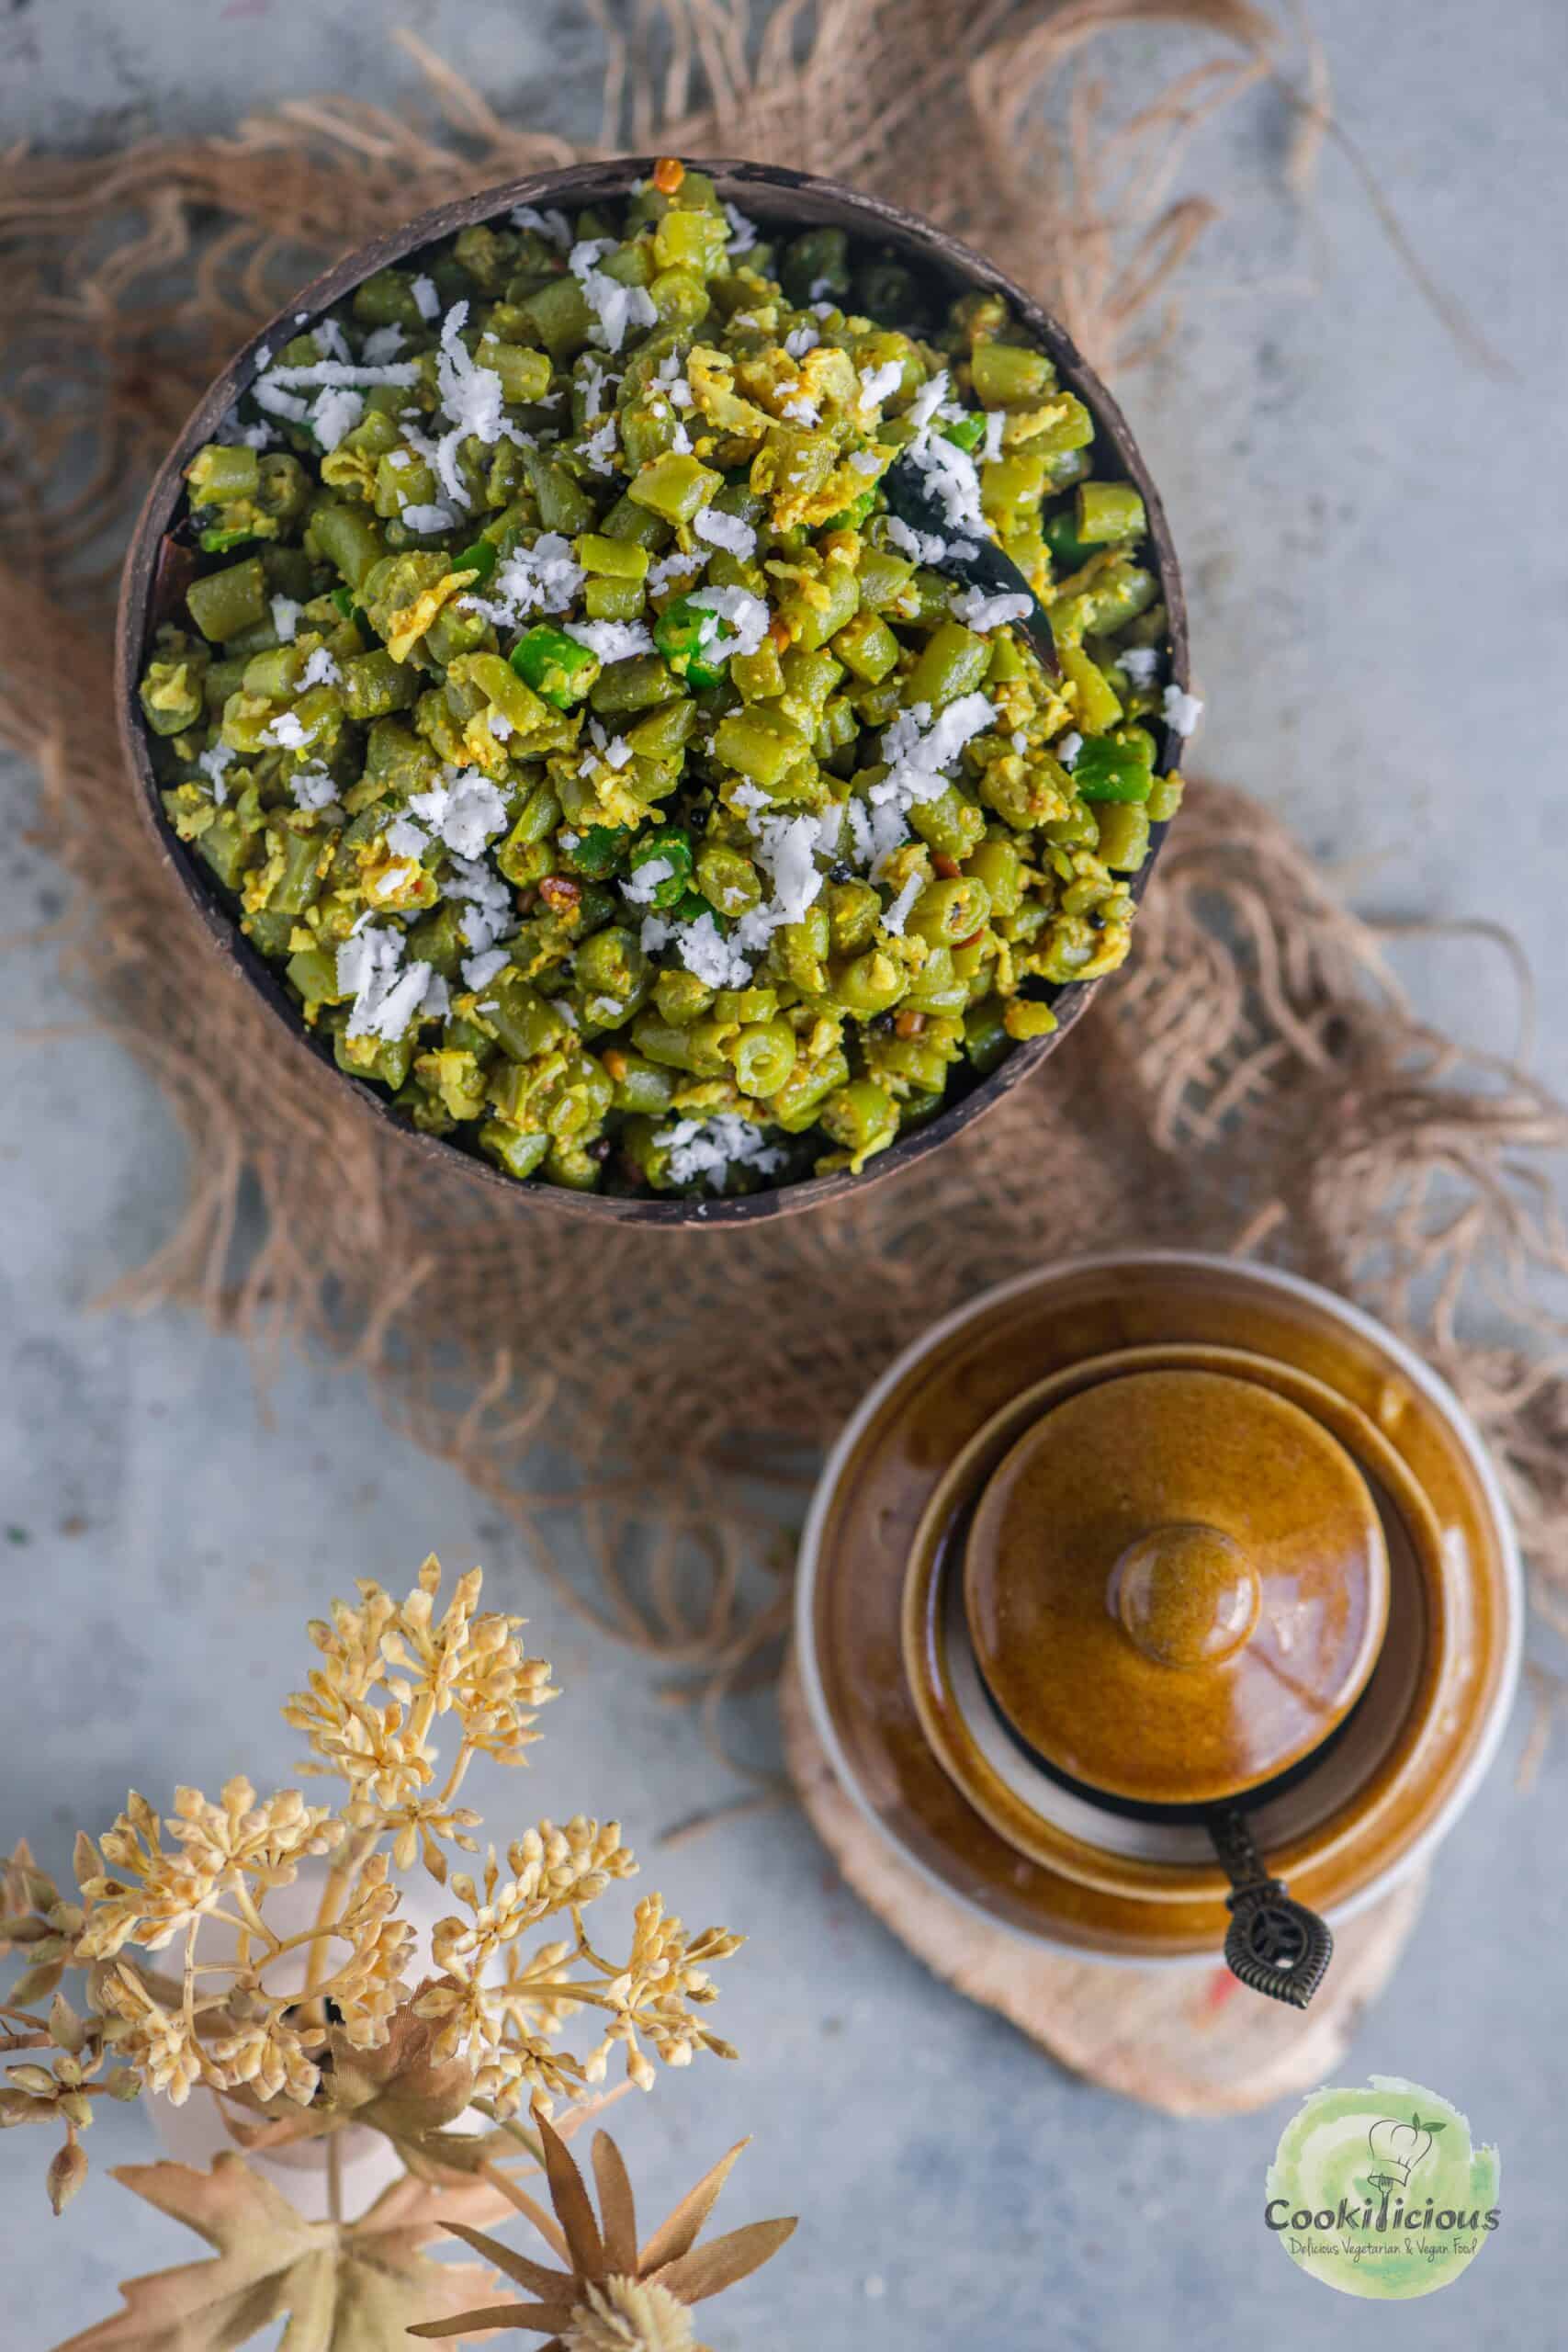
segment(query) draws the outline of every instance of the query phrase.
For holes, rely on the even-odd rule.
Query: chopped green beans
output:
[[[191,459],[176,537],[192,571],[183,608],[146,645],[137,697],[165,817],[344,1074],[385,1091],[399,1116],[525,1182],[614,1193],[747,1192],[868,1164],[1053,1023],[1055,989],[1114,968],[1129,952],[1135,876],[1183,788],[1156,758],[1162,708],[1179,718],[1144,503],[1093,416],[992,293],[944,300],[895,254],[820,226],[752,233],[704,175],[671,166],[624,206],[595,206],[557,236],[500,216],[377,275],[279,348],[223,431]],[[959,513],[1010,556],[1052,616],[1061,674],[889,512],[883,481],[897,453],[917,444],[938,456]]]
[[[1075,525],[1077,541],[1083,547],[1143,537],[1147,528],[1144,503],[1133,485],[1122,482],[1090,481],[1080,482],[1076,492]]]

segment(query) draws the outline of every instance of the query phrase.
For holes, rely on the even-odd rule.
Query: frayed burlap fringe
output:
[[[10,158],[0,168],[9,339],[0,403],[0,733],[42,770],[40,840],[80,886],[65,968],[161,1083],[189,1139],[189,1195],[166,1247],[118,1290],[121,1305],[185,1301],[265,1348],[303,1340],[366,1368],[393,1423],[495,1498],[574,1609],[697,1677],[709,1706],[750,1675],[788,1606],[780,1501],[894,1351],[976,1288],[1066,1251],[1132,1241],[1250,1250],[1358,1295],[1408,1334],[1460,1388],[1503,1461],[1546,1606],[1568,1618],[1568,1386],[1540,1297],[1568,1261],[1546,1173],[1568,1119],[1519,1069],[1457,1048],[1411,1018],[1366,927],[1336,904],[1298,847],[1245,792],[1195,785],[1140,922],[1134,963],[1037,1080],[941,1155],[842,1207],[724,1235],[604,1234],[418,1164],[291,1049],[249,993],[225,978],[141,832],[114,739],[106,611],[130,506],[160,450],[231,345],[330,252],[459,190],[572,157],[563,141],[512,127],[426,57],[456,141],[341,98],[296,103],[222,138],[151,143],[92,163]],[[828,170],[942,216],[1038,288],[1101,364],[1127,363],[1151,332],[1164,283],[1210,215],[1201,198],[1168,195],[1171,169],[1203,115],[1277,71],[1269,19],[1238,0],[1072,0],[1058,7],[932,0],[785,0],[754,42],[743,5],[660,0],[658,80],[612,39],[603,145],[746,153]],[[1055,119],[1043,97],[1091,36],[1130,20],[1204,26],[1229,45],[1113,131],[1081,67]],[[1299,162],[1328,125],[1321,76],[1294,105]],[[260,1199],[260,1243],[235,1249],[242,1179]]]

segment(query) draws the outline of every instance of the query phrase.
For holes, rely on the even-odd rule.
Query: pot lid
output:
[[[1382,1523],[1366,1479],[1338,1440],[1302,1408],[1244,1377],[1174,1369],[1114,1376],[1055,1406],[1010,1448],[982,1492],[965,1548],[964,1591],[971,1642],[991,1699],[1015,1736],[1055,1770],[1115,1799],[1153,1805],[1219,1803],[1273,1781],[1316,1749],[1345,1718],[1371,1677],[1387,1622],[1389,1569]]]

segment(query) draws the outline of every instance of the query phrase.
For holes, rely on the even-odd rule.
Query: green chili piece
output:
[[[724,657],[705,656],[704,648],[720,636],[720,625],[714,610],[687,594],[674,600],[654,623],[653,638],[671,672],[700,692],[722,684],[727,665]]]
[[[647,902],[659,910],[666,910],[680,904],[685,897],[694,873],[694,854],[689,833],[681,827],[665,826],[636,842],[629,854],[629,868],[634,878],[644,868],[658,863],[671,869],[653,884],[651,896]]]
[[[861,492],[845,507],[829,518],[823,527],[833,530],[856,529],[870,516],[875,505],[877,492],[874,484]],[[950,434],[947,437],[956,437]]]
[[[626,848],[632,837],[629,830],[593,825],[586,829],[566,851],[571,865],[587,878],[601,881],[607,879],[622,866]]]
[[[592,650],[549,624],[536,624],[520,639],[508,658],[515,673],[557,709],[565,709],[581,701],[598,678],[602,664]]]
[[[987,428],[985,417],[971,413],[959,418],[945,422],[939,428],[942,436],[968,453],[973,453],[985,437]]]
[[[1079,751],[1072,772],[1075,787],[1083,801],[1143,803],[1150,797],[1153,780],[1147,757],[1138,743],[1111,736],[1086,737]]]
[[[493,571],[498,559],[498,551],[494,541],[481,537],[453,559],[453,570],[468,571],[476,574],[475,586],[487,582]]]
[[[1056,567],[1065,575],[1080,569],[1094,552],[1093,548],[1082,542],[1077,537],[1075,508],[1071,505],[1063,507],[1045,516],[1041,526],[1043,539]]]

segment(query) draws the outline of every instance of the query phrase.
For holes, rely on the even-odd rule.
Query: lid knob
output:
[[[1140,1652],[1157,1664],[1178,1668],[1213,1666],[1229,1657],[1248,1640],[1258,1623],[1261,1602],[1259,1577],[1241,1545],[1223,1530],[1202,1522],[1184,1521],[1157,1526],[1132,1542],[1118,1557],[1108,1585],[1107,1603]]]

